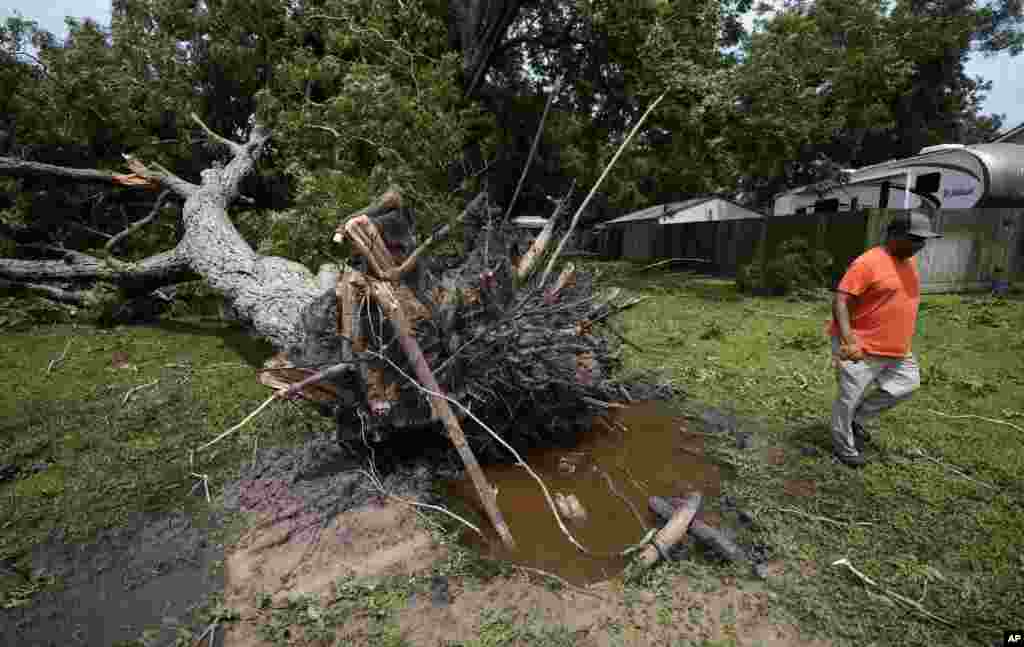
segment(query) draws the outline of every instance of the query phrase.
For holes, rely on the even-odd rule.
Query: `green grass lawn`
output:
[[[731,409],[758,429],[755,448],[741,452],[725,438],[708,440],[710,451],[736,467],[737,476],[723,490],[757,516],[756,540],[766,542],[788,569],[772,586],[802,625],[841,645],[965,645],[971,637],[997,638],[1004,628],[1024,627],[1024,431],[975,418],[953,419],[933,413],[982,416],[1024,426],[1024,302],[980,297],[925,296],[915,347],[923,372],[923,386],[914,399],[884,416],[867,456],[874,462],[863,471],[852,471],[830,461],[827,422],[835,385],[823,330],[830,304],[739,296],[731,283],[666,272],[629,273],[629,265],[598,263],[604,280],[653,297],[623,314],[616,323],[643,351],[624,348],[627,369],[659,369],[688,393],[687,400]],[[48,326],[0,335],[4,369],[0,376],[0,462],[22,466],[20,477],[0,484],[0,556],[24,560],[29,549],[58,527],[77,540],[138,510],[159,510],[206,503],[190,495],[188,451],[238,422],[269,395],[252,371],[272,350],[224,323],[174,319],[157,326],[102,329],[83,326]],[[329,433],[332,423],[304,406],[283,403],[269,408],[235,436],[200,456],[200,471],[209,473],[214,491],[250,456],[255,436],[262,446],[297,441],[308,433]],[[832,562],[843,557],[882,586],[907,597],[957,625],[952,629],[888,601]],[[815,481],[814,496],[787,496],[783,485],[792,479]],[[786,459],[778,466],[763,458],[765,448],[783,447]],[[914,453],[919,450],[987,485],[980,485]],[[65,359],[47,372],[47,366],[67,348]],[[43,463],[49,466],[37,472],[24,468]]]
[[[724,487],[744,505],[759,511],[759,522],[781,560],[805,563],[813,575],[784,577],[784,598],[805,624],[843,645],[964,645],[967,634],[994,640],[1006,628],[1024,625],[1024,302],[976,296],[940,295],[924,296],[914,348],[922,369],[922,387],[911,401],[883,415],[867,453],[873,464],[858,473],[832,462],[827,424],[835,386],[824,325],[830,315],[830,303],[741,296],[730,282],[696,278],[683,273],[631,274],[629,266],[616,264],[603,270],[618,284],[656,297],[625,313],[620,321],[628,336],[645,350],[628,349],[626,367],[661,368],[688,392],[689,399],[726,408],[758,423],[761,445],[785,448],[785,463],[774,466],[720,443],[718,454],[741,467],[739,478]],[[953,630],[875,596],[847,570],[829,564],[843,557],[882,586],[912,599],[964,630]],[[788,497],[782,485],[796,479],[816,481],[815,496]],[[934,462],[915,456],[917,449],[989,486],[979,485]],[[843,522],[866,522],[872,525],[833,524],[778,509],[787,508]],[[975,415],[1009,422],[1018,428],[970,418],[951,418],[938,415]],[[800,447],[818,447],[822,455],[803,455]]]
[[[271,354],[271,348],[223,322],[175,319],[156,326],[103,329],[87,326],[47,326],[29,331],[9,331],[0,337],[0,353],[5,359],[0,384],[0,463],[20,465],[19,478],[0,484],[0,558],[26,559],[26,551],[56,528],[66,530],[68,540],[86,539],[98,528],[118,522],[133,512],[186,508],[202,500],[189,494],[194,481],[189,477],[189,451],[232,426],[270,395],[270,390],[258,383],[253,369]],[[330,431],[330,421],[294,403],[271,407],[231,438],[197,456],[197,471],[208,474],[215,492],[251,452],[256,435],[267,445],[296,438],[311,430]],[[64,360],[47,370],[67,349]]]

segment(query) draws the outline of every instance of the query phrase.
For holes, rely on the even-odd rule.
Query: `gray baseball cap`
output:
[[[908,213],[901,213],[897,215],[889,225],[888,229],[890,233],[922,238],[941,238],[942,236],[933,230],[930,217],[925,212],[917,210],[913,210]]]

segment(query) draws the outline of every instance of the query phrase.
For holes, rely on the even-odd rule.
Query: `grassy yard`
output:
[[[267,388],[257,383],[253,369],[271,354],[270,347],[217,320],[171,320],[155,326],[105,329],[82,326],[47,326],[29,331],[9,331],[0,337],[0,353],[6,359],[0,377],[0,463],[21,467],[19,476],[0,485],[0,559],[25,560],[28,550],[55,529],[65,530],[69,541],[86,539],[98,528],[119,522],[134,512],[174,509],[202,500],[190,496],[189,451],[240,420],[270,394]],[[266,446],[299,438],[312,430],[330,431],[330,421],[305,408],[290,404],[269,408],[229,442],[220,443],[198,457],[197,470],[208,474],[215,491],[249,454],[256,435]]]
[[[831,462],[827,424],[835,382],[823,327],[830,314],[830,303],[742,297],[728,281],[700,280],[680,273],[631,274],[627,266],[604,266],[619,284],[658,297],[623,315],[623,328],[645,352],[630,351],[627,366],[662,368],[688,391],[691,400],[717,405],[760,423],[760,445],[784,448],[785,460],[778,466],[721,444],[719,454],[740,467],[740,477],[725,489],[754,510],[780,559],[802,568],[783,580],[783,596],[807,627],[817,628],[840,645],[963,645],[967,634],[994,640],[1004,628],[1024,626],[1024,332],[1024,301],[976,296],[938,295],[924,296],[914,350],[922,369],[922,388],[910,402],[883,415],[866,455],[874,462],[860,473]],[[884,587],[915,600],[932,613],[952,621],[961,631],[946,627],[877,596],[845,569],[829,565],[842,557]],[[787,495],[785,483],[812,480],[816,493],[811,497]],[[969,415],[1000,420],[1013,426],[969,418],[950,418]],[[843,522],[839,524],[803,516],[791,510]]]
[[[787,571],[769,585],[801,624],[840,645],[965,645],[969,639],[987,638],[989,644],[1006,629],[1024,625],[1024,301],[963,296],[925,296],[915,346],[923,372],[923,387],[912,401],[884,416],[867,453],[873,464],[858,473],[831,462],[826,422],[835,385],[823,331],[829,304],[740,296],[730,283],[665,272],[630,274],[629,265],[598,264],[606,280],[654,297],[622,315],[617,324],[643,351],[626,349],[627,368],[659,368],[687,392],[689,400],[729,409],[757,426],[754,448],[740,451],[724,436],[707,444],[717,457],[736,466],[738,477],[723,487],[742,507],[754,511],[760,536]],[[101,330],[89,327],[51,326],[0,335],[5,370],[0,375],[0,463],[20,466],[19,477],[0,483],[0,558],[25,560],[28,550],[58,527],[77,540],[138,510],[160,510],[203,500],[189,495],[188,451],[237,422],[270,394],[252,375],[271,350],[223,323],[174,319],[157,326]],[[256,436],[262,446],[296,441],[309,433],[328,433],[332,422],[302,406],[271,406],[233,439],[203,454],[201,468],[216,489],[250,453]],[[892,602],[831,562],[843,557],[883,587],[919,602],[925,609],[952,622],[954,629]],[[524,644],[572,644],[555,628],[545,628]],[[630,586],[655,587],[660,579],[706,565],[667,568]],[[483,616],[480,625],[495,634],[526,636]],[[0,589],[6,605],[29,593]],[[812,482],[810,496],[789,486],[795,481]],[[950,416],[977,415],[1007,424]]]

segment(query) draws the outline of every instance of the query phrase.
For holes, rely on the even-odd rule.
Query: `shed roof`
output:
[[[652,206],[602,223],[603,225],[619,224],[652,220],[656,220],[663,216],[672,214],[681,210],[697,206],[706,202],[717,198],[717,196],[707,196],[684,201]]]

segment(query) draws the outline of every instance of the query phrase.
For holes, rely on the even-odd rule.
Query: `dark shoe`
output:
[[[872,443],[872,435],[865,428],[856,421],[851,421],[851,427],[855,440],[859,440],[865,443]]]
[[[864,467],[867,463],[867,460],[860,454],[849,456],[835,454],[835,457],[846,466],[856,469]]]

